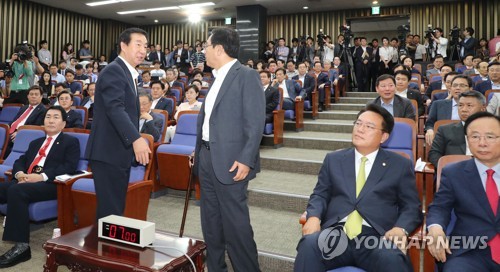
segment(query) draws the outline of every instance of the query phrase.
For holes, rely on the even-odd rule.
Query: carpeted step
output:
[[[315,120],[304,120],[304,131],[326,132],[337,133],[351,133],[353,126],[353,121],[349,120],[343,120],[321,119],[317,119]]]
[[[374,92],[346,92],[346,97],[369,97],[376,98],[378,95],[378,93]]]
[[[355,121],[358,113],[360,111],[348,110],[327,110],[329,111],[324,111],[319,113],[318,119],[323,120],[327,119],[334,120],[344,120]]]
[[[331,151],[325,150],[312,150],[297,148],[284,147],[279,149],[261,148],[260,152],[261,160],[261,169],[279,171],[291,173],[296,173],[313,175],[317,175],[325,156]]]
[[[346,148],[351,146],[351,133],[341,133],[319,132],[313,131],[291,132],[287,131],[284,135],[284,146],[287,147],[308,149],[329,150],[331,151],[339,149]]]
[[[374,100],[374,98],[370,97],[341,97],[339,101],[339,103],[348,104],[365,104]],[[333,99],[332,102],[333,104]]]
[[[337,104],[332,104],[330,105],[330,109],[336,111],[336,110],[341,111],[359,111],[366,107],[366,103],[360,103],[356,104],[348,103],[350,104],[344,103],[335,103]]]

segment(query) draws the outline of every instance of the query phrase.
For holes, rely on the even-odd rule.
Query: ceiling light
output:
[[[188,17],[189,22],[196,23],[200,22],[201,20],[201,15],[198,13],[191,13]]]
[[[186,5],[180,5],[179,7],[183,9],[187,9],[197,7],[212,6],[216,4],[212,2],[207,2],[205,3],[192,4]]]
[[[136,13],[140,13],[156,11],[169,10],[173,10],[178,9],[180,8],[176,6],[172,6],[170,7],[164,7],[148,9],[134,10],[129,11],[125,11],[117,12],[118,14],[123,15]]]
[[[308,6],[304,6],[303,9],[306,10],[309,8]]]
[[[160,22],[156,19],[153,21],[156,23]]]
[[[133,0],[108,0],[106,1],[102,1],[86,3],[86,5],[91,6],[98,6],[102,5],[113,4],[123,2],[135,1]]]
[[[375,5],[378,4],[378,0],[377,2],[376,0],[371,3]]]

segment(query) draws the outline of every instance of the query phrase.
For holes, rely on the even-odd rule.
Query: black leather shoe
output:
[[[31,254],[30,247],[21,248],[16,246],[14,246],[4,254],[5,255],[0,256],[0,268],[4,268],[13,266],[31,259]]]
[[[318,112],[323,112],[324,108],[323,110],[323,105],[320,104],[318,107]]]

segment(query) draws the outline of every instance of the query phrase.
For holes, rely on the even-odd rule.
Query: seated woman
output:
[[[194,79],[195,80],[199,80],[201,83],[203,88],[204,87],[209,87],[209,83],[205,81],[203,81],[203,72],[196,70],[195,72],[194,70],[191,80],[191,85]]]
[[[73,95],[70,91],[64,90],[57,95],[59,105],[66,111],[67,115],[67,116],[65,128],[83,128],[83,123],[81,115],[77,112],[71,109],[71,108],[73,104]]]
[[[200,110],[202,103],[198,101],[197,100],[197,99],[199,95],[199,91],[198,87],[194,85],[190,85],[187,89],[185,93],[185,98],[186,96],[187,101],[180,104],[177,108],[174,118],[176,121],[179,113],[183,111],[192,110]],[[176,126],[169,126],[167,129],[166,133],[165,140],[166,143],[170,142],[173,137],[175,133]]]
[[[414,60],[410,57],[405,57],[403,60],[403,64],[408,67],[411,68],[411,73],[414,74],[420,74],[420,72],[415,68],[414,67]]]

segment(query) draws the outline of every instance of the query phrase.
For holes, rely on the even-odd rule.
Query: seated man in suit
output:
[[[57,95],[62,91],[66,89],[66,84],[64,83],[56,83],[54,87],[54,91],[51,95],[49,99],[50,103],[50,105],[59,105],[59,103],[57,99]]]
[[[314,91],[315,85],[315,80],[312,76],[307,73],[307,68],[305,64],[306,63],[298,63],[297,68],[298,66],[298,75],[295,76],[291,79],[296,80],[300,80],[302,83],[302,90],[305,91],[305,95],[306,95],[305,99],[310,100],[312,99],[312,92]]]
[[[431,82],[426,90],[425,95],[430,98],[432,98],[432,91],[437,90],[445,90],[449,89],[446,84],[445,78],[448,73],[453,72],[453,67],[447,64],[444,64],[440,70],[441,80],[436,80],[438,81]],[[430,105],[430,101],[428,101],[429,106]]]
[[[488,69],[489,63],[486,61],[482,61],[477,65],[478,75],[473,78],[473,80],[476,86],[482,82],[483,81],[487,81],[489,80]]]
[[[264,71],[264,70],[259,72],[260,77],[263,88],[265,94],[266,104],[266,123],[272,123],[273,121],[273,112],[279,104],[280,94],[277,88],[274,87],[270,85],[271,81],[271,75],[269,71]]]
[[[150,87],[151,85],[151,94],[153,101],[151,107],[151,109],[156,109],[165,110],[167,111],[169,115],[169,119],[172,119],[173,113],[175,106],[173,105],[173,101],[164,97],[165,93],[165,85],[160,81],[152,81]]]
[[[395,73],[396,87],[396,94],[404,98],[416,100],[418,107],[418,115],[421,116],[426,112],[424,107],[421,93],[417,90],[409,88],[409,84],[411,77],[411,73],[406,70],[400,70]]]
[[[464,92],[472,90],[472,79],[466,76],[458,75],[453,79],[451,87],[451,91],[452,99],[439,100],[433,103],[430,109],[429,113],[428,118],[425,124],[425,137],[427,145],[431,146],[434,138],[434,123],[439,120],[460,120],[458,109],[458,105],[459,95]]]
[[[470,150],[474,158],[446,166],[442,171],[440,185],[429,208],[427,216],[427,243],[430,253],[439,262],[443,263],[443,271],[500,271],[500,219],[499,201],[500,175],[500,118],[487,112],[478,112],[467,119],[464,125],[464,129],[469,145]],[[456,221],[452,230],[447,230],[450,237],[446,237],[444,229],[448,227],[452,210],[456,216]]]
[[[299,84],[293,80],[285,80],[286,74],[286,70],[283,68],[278,68],[275,74],[277,78],[272,81],[272,86],[276,88],[282,88],[283,92],[283,110],[295,110],[295,100],[297,99],[302,100],[305,95],[305,90],[300,88]]]
[[[500,62],[498,62],[494,61],[488,65],[488,72],[489,80],[481,82],[482,83],[477,84],[475,90],[480,92],[485,95],[486,91],[491,89],[496,90],[500,90]]]
[[[32,141],[25,154],[15,161],[12,171],[14,175],[14,180],[0,183],[0,203],[7,203],[8,208],[3,237],[3,241],[12,241],[16,244],[8,251],[0,257],[0,268],[10,267],[30,259],[31,253],[29,245],[30,227],[28,204],[35,202],[57,199],[57,188],[53,181],[57,175],[75,173],[80,155],[80,145],[77,139],[61,132],[65,126],[66,114],[65,110],[59,106],[52,106],[47,110],[44,120],[44,128],[47,136]]]
[[[151,111],[152,104],[153,100],[151,95],[145,92],[140,92],[139,95],[140,111],[139,128],[139,132],[149,134],[153,136],[155,142],[158,142],[160,140],[163,126],[163,121],[161,117]]]
[[[445,75],[443,79],[444,79],[445,85],[447,92],[445,92],[435,93],[432,97],[432,101],[429,107],[432,106],[432,102],[439,100],[447,99],[451,99],[451,83],[456,76],[460,75],[460,73],[453,71]]]
[[[458,111],[461,122],[440,126],[437,131],[428,156],[430,161],[437,169],[439,160],[442,156],[458,154],[465,155],[471,155],[470,151],[466,143],[466,139],[463,127],[464,123],[469,116],[477,112],[485,111],[486,101],[485,97],[480,93],[476,91],[467,91],[459,95],[458,107]]]
[[[313,74],[316,79],[316,83],[318,92],[319,106],[318,111],[322,112],[324,110],[325,106],[324,107],[325,99],[325,91],[324,89],[325,85],[331,85],[328,74],[323,72],[323,68],[320,61],[316,62],[315,61],[313,68],[314,74]]]
[[[489,112],[494,114],[498,116],[500,116],[500,93],[493,93],[493,95],[491,98],[488,103],[487,110]]]
[[[369,271],[412,271],[406,252],[406,244],[408,233],[413,231],[422,221],[418,196],[415,184],[415,176],[411,161],[397,154],[380,148],[381,143],[387,140],[394,126],[394,119],[390,113],[378,105],[371,104],[358,113],[352,133],[352,142],[354,147],[333,152],[326,155],[318,177],[318,182],[309,200],[307,208],[307,220],[302,230],[303,236],[297,247],[298,253],[295,262],[295,272],[322,272],[344,266],[356,266]],[[365,241],[375,237],[380,242],[387,238],[388,244],[369,247]],[[334,238],[338,241],[336,248],[326,240]],[[326,255],[334,251],[334,255]]]
[[[339,71],[339,78],[345,78],[347,75],[347,69],[345,64],[343,63],[341,63],[341,61],[340,57],[334,57],[333,65],[332,68],[340,70]]]
[[[431,77],[431,75],[436,74],[440,74],[441,69],[445,63],[444,61],[444,57],[442,55],[438,54],[439,55],[436,55],[433,62],[434,66],[433,68],[426,71],[426,76],[429,81],[430,81]]]
[[[151,73],[148,71],[143,71],[142,76],[141,74],[142,80],[137,86],[139,87],[146,88],[150,88],[151,80]]]
[[[35,125],[39,126],[43,124],[44,116],[46,109],[42,103],[43,93],[42,89],[38,86],[34,85],[28,89],[28,100],[29,104],[24,106],[20,108],[17,114],[10,125],[10,139],[14,142],[17,132],[18,128],[24,125]]]
[[[66,124],[65,128],[83,128],[83,123],[81,114],[72,109],[73,104],[74,100],[73,99],[73,95],[71,92],[64,90],[59,93],[57,97],[58,99],[59,104],[66,112],[67,113]]]
[[[381,106],[387,110],[395,117],[407,118],[410,119],[415,120],[416,112],[412,105],[410,100],[395,94],[396,88],[396,83],[395,79],[392,75],[384,74],[377,78],[376,83],[376,90],[379,95],[376,99],[366,104],[375,104]]]

